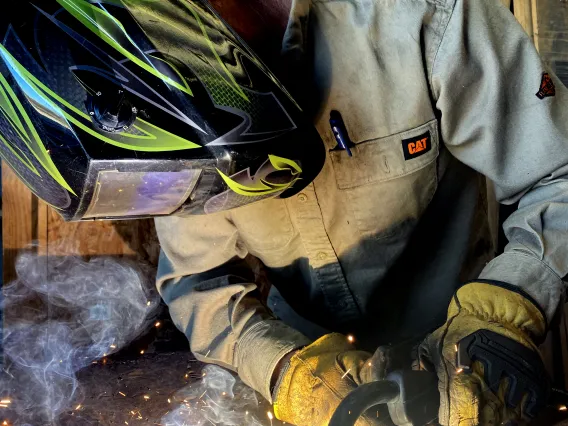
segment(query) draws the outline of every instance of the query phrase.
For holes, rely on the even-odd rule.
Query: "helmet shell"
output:
[[[270,197],[286,197],[300,190],[312,181],[322,168],[325,157],[323,143],[292,97],[260,60],[205,2],[188,0],[38,0],[15,2],[6,16],[0,18],[0,128],[0,155],[35,194],[54,207],[68,220],[145,217],[175,214],[196,214],[211,213],[241,206]]]

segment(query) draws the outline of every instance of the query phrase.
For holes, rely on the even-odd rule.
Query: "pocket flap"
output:
[[[345,151],[331,151],[330,155],[334,166],[337,184],[340,189],[347,189],[370,183],[390,180],[416,171],[428,165],[438,157],[439,149],[439,139],[437,127],[437,120],[432,120],[424,125],[401,133],[357,144],[352,150],[353,156],[349,157]]]

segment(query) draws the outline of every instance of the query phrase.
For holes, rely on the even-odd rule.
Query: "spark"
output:
[[[168,398],[167,402],[168,400],[168,403],[171,403],[171,399]]]
[[[222,395],[225,396],[228,394],[226,392],[222,392]]]
[[[210,349],[205,356],[207,358],[211,351]]]
[[[150,398],[150,396],[146,395],[145,395],[142,397],[146,400],[149,400]]]
[[[130,425],[129,424],[126,420],[125,423],[126,425]]]
[[[5,421],[4,420],[3,425],[7,426],[5,425],[8,425],[8,423],[9,422]]]
[[[459,350],[459,348],[457,344],[455,346],[455,352],[458,352]]]
[[[350,371],[352,369],[348,369],[343,375],[341,378],[342,379],[344,379]]]
[[[115,344],[111,344],[110,347],[112,349],[116,349],[117,346]]]
[[[83,406],[81,404],[77,405],[78,406],[74,409],[77,410],[78,410]]]
[[[147,301],[147,306],[150,306],[151,305],[151,301]]]
[[[563,405],[559,407],[559,411],[566,411],[568,410],[567,406]]]
[[[273,416],[272,412],[268,411],[267,414],[268,417],[270,421],[271,426],[272,426],[273,422]]]
[[[198,399],[199,400],[201,400],[204,395],[205,395],[207,391],[204,391]]]
[[[349,343],[354,343],[355,339],[353,335],[349,335],[348,334],[347,339]]]
[[[108,355],[105,353],[103,353],[103,357],[106,357]]]
[[[158,320],[155,324],[155,328],[156,326],[157,328],[161,326],[161,322],[159,321]]]
[[[122,393],[124,392],[120,392],[118,393],[124,397],[126,397],[126,394]]]
[[[188,373],[187,375],[186,373],[184,377],[187,379],[189,377]]]
[[[0,404],[0,407],[3,408],[8,408],[8,405],[4,404]]]
[[[371,367],[372,365],[372,363],[370,362],[368,362],[368,366]]]
[[[10,404],[11,402],[11,400],[9,399],[2,399],[4,400],[0,400],[0,403],[5,404]]]
[[[140,353],[142,355],[146,352],[143,350],[141,350]]]
[[[459,374],[463,372],[463,368],[460,368],[456,370],[456,374]]]

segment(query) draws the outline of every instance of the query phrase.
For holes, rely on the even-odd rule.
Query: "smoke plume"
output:
[[[264,416],[260,413],[261,408],[255,392],[241,381],[229,372],[217,366],[210,365],[203,368],[203,376],[201,380],[191,384],[179,391],[174,397],[173,402],[178,405],[161,420],[160,424],[167,426],[199,426],[212,424],[230,426],[261,426],[267,423],[266,412]]]
[[[151,283],[153,274],[149,269],[122,259],[96,258],[86,261],[74,256],[61,257],[59,263],[31,254],[22,254],[16,264],[17,280],[4,287],[3,314],[4,325],[3,346],[4,361],[0,383],[0,405],[9,415],[9,424],[41,426],[55,424],[59,415],[81,400],[82,393],[75,373],[93,362],[123,348],[149,328],[160,300]]]

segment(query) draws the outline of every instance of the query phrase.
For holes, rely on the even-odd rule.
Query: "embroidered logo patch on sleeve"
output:
[[[405,160],[408,160],[416,158],[430,151],[432,147],[431,136],[429,130],[427,132],[419,136],[413,138],[407,139],[402,140],[403,149]]]
[[[536,95],[539,99],[543,99],[547,97],[551,97],[555,96],[555,87],[554,83],[552,79],[548,73],[544,73],[542,77],[541,85],[539,90]]]

